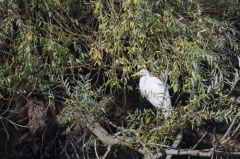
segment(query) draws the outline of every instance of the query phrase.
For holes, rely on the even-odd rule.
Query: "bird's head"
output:
[[[148,70],[144,69],[141,70],[133,75],[134,76],[150,76],[150,74]]]

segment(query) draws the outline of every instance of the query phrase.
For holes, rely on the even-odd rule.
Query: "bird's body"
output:
[[[148,99],[151,104],[157,108],[161,109],[165,117],[168,117],[171,113],[172,108],[171,103],[169,92],[168,90],[162,81],[156,77],[151,76],[149,72],[146,70],[144,69],[139,72],[139,73],[141,76],[139,84],[139,88],[141,92],[142,95]]]

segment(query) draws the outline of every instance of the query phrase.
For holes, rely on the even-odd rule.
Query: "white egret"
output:
[[[148,70],[144,69],[142,69],[142,70],[135,74],[134,76],[138,75],[141,76],[139,84],[139,87],[142,95],[147,98],[150,103],[155,107],[161,110],[164,116],[164,117],[168,117],[171,113],[172,108],[171,103],[169,92],[167,88],[164,83],[159,79],[157,77],[151,76]]]

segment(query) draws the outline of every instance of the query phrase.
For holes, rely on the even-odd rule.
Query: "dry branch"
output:
[[[145,159],[154,159],[154,155],[148,150],[145,148],[134,148],[133,145],[139,143],[133,138],[132,138],[124,136],[113,136],[106,131],[99,123],[92,118],[93,119],[89,119],[87,124],[86,125],[87,128],[102,142],[106,145],[110,146],[115,145],[125,146],[135,150],[144,156]]]
[[[86,125],[87,128],[102,142],[109,147],[118,145],[127,147],[134,150],[138,152],[144,156],[144,159],[157,159],[166,156],[174,156],[172,155],[179,156],[194,156],[205,157],[209,157],[213,155],[228,156],[240,156],[240,152],[230,152],[220,151],[213,149],[198,150],[184,149],[173,149],[175,148],[167,149],[162,149],[158,152],[155,154],[148,150],[143,144],[142,148],[138,148],[141,146],[133,146],[136,145],[142,145],[133,137],[119,136],[115,136],[108,133],[97,121],[92,118],[93,119],[89,119],[87,124]],[[182,133],[180,133],[177,138],[178,143],[177,143],[179,146],[179,141],[181,141],[182,135]]]
[[[232,129],[236,122],[238,115],[239,114],[236,114],[231,124],[226,132],[220,140],[221,145],[222,144],[226,144],[224,143],[228,142],[231,137],[230,132],[231,134]]]
[[[209,157],[213,155],[213,154],[217,155],[226,156],[240,156],[240,152],[229,152],[219,151],[215,150],[215,152],[213,149],[199,150],[182,149],[167,149],[169,150],[164,150],[164,153],[161,152],[155,156],[158,158],[164,156],[163,154],[166,153],[164,154],[170,155],[185,156],[185,155],[190,156],[208,157]]]
[[[176,149],[178,147],[182,140],[183,136],[182,130],[180,130],[180,131],[177,135],[175,140],[174,141],[172,145],[172,148]],[[171,159],[172,157],[172,155],[169,155],[165,158],[167,159]]]

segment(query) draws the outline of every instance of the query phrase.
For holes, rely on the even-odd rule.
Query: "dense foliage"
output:
[[[50,110],[54,111],[58,106],[55,101],[57,97],[53,93],[53,87],[60,86],[67,95],[60,97],[66,99],[62,112],[56,117],[59,125],[77,126],[84,127],[88,118],[93,116],[100,121],[103,116],[105,107],[112,101],[120,101],[119,97],[116,92],[124,93],[138,91],[135,85],[138,79],[133,78],[132,74],[143,68],[149,69],[151,73],[166,82],[172,91],[171,95],[175,97],[173,114],[169,118],[164,120],[160,112],[155,113],[148,109],[129,113],[125,129],[136,129],[136,139],[149,148],[156,148],[160,145],[170,146],[169,140],[179,128],[191,127],[196,128],[210,122],[220,122],[228,124],[235,120],[239,121],[239,98],[234,92],[238,86],[240,70],[240,2],[236,0],[211,0],[207,1],[199,0],[179,0],[175,1],[161,0],[110,0],[106,1],[98,0],[94,1],[88,0],[50,0],[46,1],[38,0],[17,1],[13,0],[2,0],[0,4],[0,55],[0,100],[14,93],[19,84],[24,81],[28,88],[19,92],[27,98],[34,92],[41,92]],[[1,108],[4,113],[0,114],[0,119],[6,118],[4,104]],[[144,107],[136,103],[134,107]],[[185,98],[184,102],[177,98]],[[133,98],[140,98],[138,95]]]

